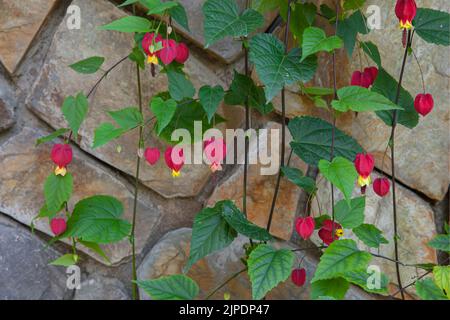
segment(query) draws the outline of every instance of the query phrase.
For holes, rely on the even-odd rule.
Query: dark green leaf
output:
[[[431,278],[421,280],[417,281],[415,286],[417,294],[421,299],[426,300],[447,300],[449,299],[445,296],[443,291],[435,284]]]
[[[144,290],[152,299],[157,300],[194,300],[199,293],[199,288],[195,281],[188,277],[184,275],[179,274],[179,275],[164,276],[157,279],[141,281],[137,281],[138,286]]]
[[[166,69],[169,83],[169,91],[172,98],[177,101],[181,101],[185,98],[192,98],[195,94],[195,89],[192,83],[186,76],[183,72],[174,68],[170,67]]]
[[[338,94],[339,100],[333,100],[332,103],[333,108],[341,112],[346,112],[350,110],[357,112],[374,111],[391,110],[398,109],[403,110],[400,106],[396,105],[383,95],[379,93],[371,91],[368,89],[358,86],[350,86],[338,89]]]
[[[134,107],[130,107],[122,109],[115,111],[109,111],[108,113],[113,119],[120,127],[122,129],[127,131],[135,128],[143,124],[143,117],[141,113],[138,108]]]
[[[208,117],[208,121],[211,122],[212,119],[224,97],[224,92],[223,88],[219,85],[212,87],[207,85],[200,88],[199,93],[199,98],[202,105]]]
[[[179,2],[178,5],[170,9],[169,12],[170,16],[182,27],[188,31],[190,31],[187,14],[185,8]]]
[[[87,248],[91,250],[97,254],[104,259],[107,264],[111,264],[110,260],[98,243],[79,240],[79,242]]]
[[[157,120],[157,124],[156,131],[159,136],[163,130],[164,130],[173,118],[177,107],[177,104],[175,100],[171,99],[165,101],[159,97],[154,97],[151,102],[151,109]]]
[[[309,177],[303,175],[302,171],[298,169],[289,167],[282,167],[281,169],[286,178],[290,181],[295,184],[302,189],[311,194],[315,192],[317,188],[316,185],[315,180]]]
[[[130,55],[129,54],[129,59],[137,63],[141,69],[145,69],[145,57],[144,52],[140,49],[141,48],[135,47]]]
[[[69,131],[71,129],[63,128],[55,131],[49,135],[37,139],[36,142],[36,146],[40,145],[40,144],[48,142],[53,140],[63,135]]]
[[[352,194],[358,174],[352,162],[342,157],[336,157],[330,162],[324,159],[320,160],[318,166],[320,171],[324,177],[328,180],[337,188],[342,192],[349,205],[350,203],[350,198]]]
[[[322,280],[316,281],[311,284],[311,299],[315,300],[321,297],[332,297],[337,300],[341,300],[344,299],[346,293],[349,288],[349,283],[344,279],[339,277],[339,278],[330,279],[326,280]]]
[[[262,26],[264,22],[263,16],[258,12],[252,9],[247,9],[241,14],[239,14],[239,10],[235,0],[207,0],[202,7],[204,18],[204,34],[207,47],[220,40],[228,36],[236,37],[247,36],[258,28]]]
[[[117,128],[111,123],[102,123],[100,126],[95,129],[94,136],[94,140],[92,148],[96,148],[106,144],[107,143],[119,137],[127,131],[121,128]]]
[[[362,41],[361,46],[366,54],[377,64],[378,68],[381,68],[381,57],[377,46],[372,42],[363,42]]]
[[[347,272],[343,277],[348,281],[359,286],[367,292],[371,293],[382,294],[388,294],[388,289],[389,279],[383,272],[378,275],[372,273],[366,272],[369,270],[358,270],[356,271]],[[379,276],[379,279],[375,278]],[[377,283],[378,279],[380,283]]]
[[[288,127],[293,138],[293,142],[291,142],[291,146],[297,155],[308,164],[317,166],[321,159],[331,159],[332,128],[331,124],[321,119],[307,116],[293,118],[289,123]],[[343,157],[351,161],[355,159],[357,153],[362,152],[362,148],[355,140],[338,129],[336,129],[335,134],[334,155]]]
[[[123,213],[123,206],[121,202],[114,197],[101,195],[97,195],[79,201],[75,206],[72,214],[67,223],[67,231],[62,235],[65,237],[75,237],[88,242],[94,242],[100,244],[104,244],[118,242],[130,234],[131,226],[127,221],[120,219]]]
[[[345,0],[343,6],[345,10],[355,10],[360,8],[365,4],[366,0]]]
[[[104,62],[106,58],[95,56],[80,61],[69,66],[71,68],[74,70],[79,73],[86,74],[92,74],[98,71]]]
[[[345,47],[349,57],[352,57],[356,41],[357,35],[358,33],[363,34],[368,34],[368,29],[366,25],[366,20],[360,10],[354,12],[351,16],[339,22],[337,31],[337,35],[343,39]]]
[[[261,244],[252,251],[247,262],[248,262],[248,272],[252,285],[252,296],[254,300],[260,300],[271,290],[281,282],[286,280],[291,273],[295,256],[290,250],[286,249],[277,250],[268,245]]]
[[[62,110],[64,116],[74,134],[78,134],[79,129],[87,114],[88,110],[88,101],[85,95],[79,92],[76,97],[70,96],[65,99],[63,103]]]
[[[319,216],[315,218],[314,217],[315,223],[315,229],[320,229],[322,226],[324,221],[327,220],[331,220],[331,217],[329,215],[325,214]]]
[[[146,13],[149,15],[153,15],[162,14],[167,10],[173,9],[179,5],[176,1],[168,1],[162,2],[159,0],[153,0],[152,2],[151,0],[152,4],[154,4],[149,7],[149,11]]]
[[[374,248],[378,248],[382,244],[387,244],[388,242],[383,236],[381,231],[373,225],[369,224],[363,224],[352,230],[356,236],[368,246]]]
[[[109,30],[129,33],[133,33],[137,32],[141,33],[148,32],[152,30],[151,23],[148,19],[140,17],[134,16],[128,16],[121,18],[110,23],[102,26],[98,29],[105,30]]]
[[[335,205],[335,217],[338,222],[345,228],[350,229],[360,226],[364,221],[365,200],[366,200],[364,196],[356,198],[350,200],[350,205],[344,200],[339,201]]]
[[[448,252],[450,253],[450,235],[448,234],[442,234],[440,235],[436,235],[432,240],[428,242],[428,245],[433,248],[441,251]]]
[[[72,174],[68,173],[64,176],[56,175],[52,172],[48,177],[44,185],[44,194],[48,211],[53,212],[57,212],[61,208],[63,204],[69,200],[72,194],[73,188],[73,179]]]
[[[413,22],[415,28],[415,32],[423,39],[427,42],[446,46],[450,46],[450,16],[448,12],[440,11],[432,9],[426,8],[420,8],[417,10],[417,14]]]
[[[291,11],[290,30],[295,37],[296,37],[301,45],[303,37],[304,30],[308,27],[312,26],[315,20],[316,16],[317,8],[315,4],[311,3],[302,3],[296,2],[292,7]],[[281,15],[286,22],[287,18],[287,6],[284,6],[284,10],[281,11]]]

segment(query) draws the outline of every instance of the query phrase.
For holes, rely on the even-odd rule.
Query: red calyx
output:
[[[291,274],[291,279],[292,281],[295,285],[300,287],[304,285],[306,281],[306,270],[303,268],[299,269],[294,269]]]
[[[374,161],[374,157],[370,154],[359,153],[358,155],[357,153],[355,160],[354,159],[355,168],[360,176],[367,178],[371,173],[373,171],[375,162]]]
[[[373,187],[374,192],[381,197],[383,197],[389,193],[390,189],[390,181],[386,178],[378,178],[374,180]]]
[[[67,166],[67,165],[71,163],[73,156],[72,147],[68,144],[55,144],[52,149],[51,154],[51,158],[52,160],[58,167],[63,168]]]
[[[182,43],[179,43],[177,46],[177,54],[174,60],[181,64],[183,64],[188,60],[190,52],[189,49],[186,44]]]
[[[325,244],[330,245],[334,240],[338,240],[339,236],[336,235],[336,231],[342,229],[341,225],[328,219],[323,222],[323,227],[319,230],[318,234],[319,236]]]
[[[372,86],[375,81],[378,74],[378,69],[375,67],[367,67],[369,68],[365,68],[363,72],[359,71],[355,71],[352,75],[351,84],[353,86],[360,86],[366,88],[370,88],[368,87]]]
[[[395,13],[397,17],[400,21],[402,27],[406,26],[411,24],[416,15],[417,11],[417,6],[415,0],[397,0],[397,2],[395,8]]]
[[[148,147],[144,152],[144,156],[147,162],[151,165],[153,165],[157,163],[160,157],[160,150],[159,152],[158,148],[152,148]]]
[[[177,43],[172,39],[164,39],[163,38],[162,43],[163,48],[157,52],[156,53],[157,57],[166,65],[167,65],[173,62],[177,56]]]
[[[167,166],[172,170],[177,173],[180,171],[184,164],[185,159],[183,149],[178,147],[168,147],[165,152],[165,161]]]
[[[308,217],[304,218],[300,217],[296,219],[295,224],[295,228],[298,234],[305,240],[309,239],[313,233],[315,228],[315,222],[313,218],[312,217]]]
[[[414,106],[416,110],[420,115],[425,116],[430,113],[433,109],[434,105],[434,101],[432,95],[430,94],[418,94],[416,97],[414,102]]]
[[[65,219],[61,218],[53,218],[50,222],[50,226],[51,230],[55,236],[58,236],[64,233],[65,232],[67,227]]]

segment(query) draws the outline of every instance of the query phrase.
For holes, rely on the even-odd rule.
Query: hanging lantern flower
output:
[[[163,39],[162,42],[162,49],[156,52],[157,57],[166,65],[167,65],[173,62],[177,56],[177,43],[172,39]]]
[[[176,177],[180,176],[180,171],[184,164],[185,159],[184,156],[184,152],[182,148],[176,147],[170,147],[166,149],[165,154],[165,160],[166,164],[172,171],[172,177]]]
[[[61,218],[53,218],[50,222],[50,226],[51,230],[55,236],[58,236],[64,233],[65,232],[67,227],[65,219]]]
[[[374,161],[374,157],[370,154],[358,153],[360,154],[357,154],[354,162],[355,168],[359,175],[358,178],[358,184],[361,188],[362,193],[364,194],[367,186],[370,185],[371,181],[370,175],[373,171],[375,162]]]
[[[305,240],[309,239],[313,233],[315,228],[315,223],[314,218],[310,217],[302,218],[304,217],[298,217],[295,222],[295,228],[298,234]]]
[[[215,139],[214,137],[204,142],[204,152],[210,164],[210,168],[212,172],[222,170],[221,162],[225,159],[227,151],[226,144],[223,139]]]
[[[400,28],[405,30],[413,28],[412,27],[412,22],[416,15],[417,11],[417,6],[415,0],[397,0],[397,2],[395,8],[395,13],[400,23]]]
[[[144,152],[144,156],[147,162],[151,165],[153,165],[157,163],[160,157],[160,152],[158,148],[152,148],[148,147]]]
[[[147,63],[154,65],[158,65],[158,59],[156,54],[159,50],[156,49],[156,43],[161,42],[163,38],[159,34],[155,37],[155,33],[146,33],[142,41],[142,46],[144,51],[147,55]]]
[[[51,158],[52,160],[57,166],[55,170],[55,174],[64,176],[67,172],[66,167],[72,162],[73,156],[73,152],[71,146],[68,144],[55,144],[52,149],[51,154]]]
[[[427,115],[433,110],[434,106],[434,100],[432,95],[430,94],[420,94],[418,95],[417,95],[414,102],[414,106],[416,110],[420,115],[425,116]]]
[[[183,43],[179,43],[177,46],[177,54],[175,58],[175,62],[176,61],[179,63],[183,64],[188,60],[190,53],[189,49],[187,45]]]
[[[306,280],[306,271],[304,268],[300,268],[298,269],[294,269],[291,274],[291,279],[294,284],[299,287],[303,286],[305,284]]]
[[[319,236],[325,244],[330,245],[333,241],[337,240],[341,237],[343,236],[344,232],[341,225],[329,219],[328,219],[323,222],[323,223],[318,233]]]
[[[378,178],[374,180],[373,187],[374,192],[381,197],[383,197],[389,193],[390,189],[390,181],[386,178]]]

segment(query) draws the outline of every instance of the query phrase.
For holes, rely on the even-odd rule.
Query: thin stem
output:
[[[392,188],[393,209],[394,231],[394,238],[395,260],[399,261],[398,238],[397,211],[396,198],[396,181],[395,158],[395,131],[397,124],[397,117],[398,115],[396,110],[393,110],[393,116],[392,127],[390,139],[391,155]],[[412,39],[411,35],[411,31],[409,29],[408,34],[408,39],[404,54],[396,96],[395,102],[397,105],[400,97],[401,87],[402,83],[409,49]],[[404,301],[405,297],[402,286],[400,272],[400,264],[396,261],[396,271],[397,279],[402,299]]]
[[[245,133],[246,131],[245,140],[245,161],[244,165],[243,196],[243,212],[246,217],[247,215],[247,197],[248,175],[249,153],[249,141],[250,137],[247,134],[250,127],[250,111],[249,106],[248,95],[245,100]],[[249,77],[249,64],[248,49],[244,43],[245,63],[245,75]]]
[[[128,59],[128,55],[127,55],[114,64],[114,65],[107,70],[105,72],[98,80],[90,90],[87,95],[86,97],[89,98],[96,89],[103,79],[105,79],[108,74],[124,61],[127,59]]]
[[[411,50],[412,53],[418,66],[420,72],[421,78],[422,83],[423,93],[426,93],[426,88],[424,78],[423,72],[419,61],[414,50]]]
[[[231,281],[247,270],[247,268],[245,268],[237,272],[227,279],[220,285],[210,293],[206,296],[205,300],[208,300],[216,293]]]
[[[286,136],[286,104],[285,87],[283,86],[281,94],[281,100],[282,113],[281,117],[282,119],[281,123],[282,127],[282,132],[281,155],[280,168],[278,174],[275,189],[270,211],[267,225],[266,230],[270,232],[270,228],[272,223],[274,211],[280,187],[282,170],[281,170],[285,163],[285,158]],[[291,17],[291,0],[288,0],[287,18],[284,37],[285,53],[286,55],[288,52],[288,43],[289,29]]]

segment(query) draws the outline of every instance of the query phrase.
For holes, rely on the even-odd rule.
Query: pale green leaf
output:
[[[347,87],[344,87],[338,90],[337,92],[339,100],[332,101],[333,108],[341,112],[346,112],[350,110],[356,112],[374,111],[391,110],[402,110],[403,108],[397,105],[392,102],[387,98],[381,94],[359,86],[351,86]]]
[[[335,218],[343,227],[347,229],[351,229],[360,226],[364,221],[364,214],[366,199],[363,195],[362,197],[352,198],[349,205],[347,201],[343,200],[340,201],[335,204]]]
[[[174,275],[164,276],[157,279],[138,281],[136,282],[140,288],[142,288],[152,299],[157,300],[192,300],[196,298],[199,293],[199,287],[194,280],[185,275],[177,274],[179,275]]]
[[[57,266],[61,266],[68,267],[76,264],[78,260],[78,256],[73,254],[66,254],[49,263],[51,265]]]
[[[335,157],[332,162],[330,162],[324,159],[320,160],[318,166],[320,171],[327,180],[328,180],[337,188],[342,192],[348,204],[350,204],[350,198],[352,194],[358,174],[352,162],[342,157]]]
[[[48,177],[45,182],[44,187],[44,194],[48,211],[53,212],[57,212],[61,208],[63,204],[69,200],[72,194],[73,188],[73,179],[72,174],[68,173],[64,176],[56,175],[52,172]]]
[[[62,108],[62,112],[65,118],[68,123],[74,134],[78,134],[79,129],[87,114],[88,110],[88,101],[85,95],[79,92],[76,97],[70,96],[64,100]]]
[[[325,33],[322,29],[315,27],[309,27],[305,29],[303,36],[302,50],[303,52],[302,56],[301,61],[303,61],[309,56],[318,52],[324,51],[329,52],[342,47],[343,43],[342,39],[337,36],[332,36],[327,38]]]
[[[158,136],[165,129],[172,119],[175,113],[177,106],[176,100],[171,99],[164,101],[161,97],[156,97],[151,100],[151,105],[150,107],[157,120],[157,125],[156,129]]]
[[[415,286],[417,295],[422,299],[425,300],[448,300],[447,298],[442,291],[431,278],[421,280],[417,281]]]
[[[36,141],[36,146],[40,145],[40,144],[48,142],[53,140],[61,136],[70,131],[70,129],[66,128],[61,128],[63,129],[59,129],[48,135],[44,137],[38,138]]]
[[[136,16],[128,16],[121,18],[110,23],[99,27],[99,29],[104,30],[109,30],[129,33],[133,33],[137,32],[140,33],[149,32],[152,30],[151,23],[148,19]]]

